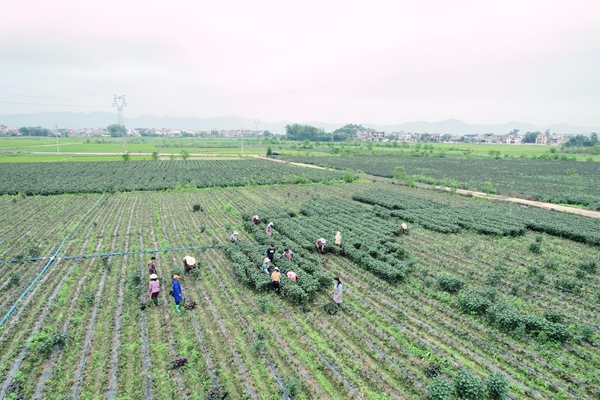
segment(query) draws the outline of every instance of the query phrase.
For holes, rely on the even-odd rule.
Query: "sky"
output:
[[[125,116],[151,115],[207,118],[232,114],[267,121],[391,124],[414,121],[439,121],[455,117],[469,123],[492,124],[519,121],[544,126],[558,122],[581,126],[600,126],[600,0],[579,1],[529,0],[475,1],[463,0],[383,1],[323,0],[183,1],[74,1],[2,0],[0,6],[0,115],[49,111],[112,111],[113,95],[126,95]]]

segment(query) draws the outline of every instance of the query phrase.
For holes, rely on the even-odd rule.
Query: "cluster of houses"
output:
[[[504,135],[499,135],[491,133],[477,134],[454,135],[439,133],[414,133],[402,131],[398,132],[392,132],[388,134],[378,131],[359,131],[357,134],[357,139],[363,141],[394,142],[427,142],[450,143],[480,143],[484,144],[488,143],[507,144],[523,144],[525,135],[512,132]],[[566,143],[572,135],[559,133],[547,133],[539,133],[536,138],[535,144],[544,145],[562,145]]]

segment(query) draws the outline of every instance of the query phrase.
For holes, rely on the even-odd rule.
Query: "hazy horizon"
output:
[[[600,126],[600,1],[511,1],[493,4],[467,1],[388,2],[307,1],[297,5],[266,0],[251,3],[230,1],[216,3],[180,2],[165,6],[163,2],[150,1],[136,5],[113,1],[94,4],[60,0],[50,3],[35,0],[26,2],[6,1],[0,7],[5,17],[0,25],[0,115],[54,111],[85,112],[111,110],[113,95],[127,95],[126,117],[145,115],[209,118],[233,114],[269,122],[282,121],[364,122],[381,126],[412,121],[441,121],[454,118],[473,124],[500,124],[518,120],[540,126],[562,123],[580,126]]]

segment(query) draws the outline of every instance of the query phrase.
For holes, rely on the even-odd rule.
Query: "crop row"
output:
[[[600,220],[572,215],[500,204],[493,205],[476,202],[465,205],[455,205],[424,199],[415,195],[395,193],[390,191],[378,189],[354,194],[353,199],[363,203],[376,205],[375,212],[382,217],[391,216],[422,225],[425,228],[443,233],[457,233],[462,229],[466,229],[483,234],[507,236],[516,236],[523,235],[527,229],[546,233],[593,245],[600,245]]]
[[[334,171],[327,171],[297,167],[261,160],[187,160],[183,161],[92,162],[54,163],[8,163],[0,164],[0,194],[50,195],[68,193],[89,193],[166,190],[178,187],[220,187],[318,182],[340,179],[340,174]]]
[[[406,173],[412,179],[423,183],[448,186],[453,185],[459,188],[482,191],[491,189],[499,194],[524,197],[548,202],[600,206],[600,194],[597,181],[600,169],[598,163],[592,162],[585,163],[573,161],[556,162],[522,159],[498,160],[493,159],[437,158],[416,158],[412,157],[368,156],[343,157],[333,156],[321,157],[315,156],[296,156],[284,158],[289,161],[328,166],[334,168],[360,170],[373,175],[392,178],[396,167],[404,167]]]

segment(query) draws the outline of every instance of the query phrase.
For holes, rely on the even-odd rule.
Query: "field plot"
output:
[[[507,195],[554,203],[578,204],[600,208],[600,164],[596,162],[556,161],[548,161],[521,159],[500,160],[490,159],[399,157],[339,157],[297,156],[284,158],[288,161],[306,163],[341,169],[361,170],[369,174],[393,178],[395,167],[404,167],[406,174],[416,181],[429,184],[452,186],[463,189],[492,192]]]
[[[3,317],[48,261],[23,261],[53,255],[69,234],[58,257],[0,327],[0,398],[220,399],[227,392],[229,398],[359,399],[426,398],[429,392],[443,393],[447,386],[456,384],[455,396],[480,399],[485,387],[502,389],[506,379],[510,398],[596,398],[600,393],[598,337],[600,302],[598,271],[600,247],[525,226],[517,234],[485,232],[460,225],[450,232],[415,227],[404,235],[398,228],[401,219],[390,199],[418,198],[421,204],[445,204],[449,207],[490,206],[482,201],[383,183],[342,184],[208,189],[198,190],[50,196],[0,196],[2,210],[0,238],[1,260],[22,260],[0,264]],[[279,255],[287,245],[296,253],[296,260],[276,261],[283,271],[298,270],[299,284],[285,283],[283,296],[274,294],[260,272],[260,262],[270,241],[276,244]],[[169,293],[171,274],[181,274],[182,257],[189,253],[199,262],[198,272],[183,277],[184,304],[198,303],[177,313]],[[155,254],[161,289],[158,308],[147,297],[149,257]],[[332,276],[339,276],[345,288],[343,309],[333,316],[323,310],[331,302]],[[327,239],[326,254],[316,254],[313,242],[321,236]],[[263,218],[260,226],[248,225],[248,216],[257,211]],[[263,229],[268,218],[275,222],[273,236],[267,239]],[[239,231],[243,246],[227,244],[233,230]],[[342,232],[342,249],[333,249],[333,234]],[[185,366],[175,368],[175,360],[185,357]],[[153,249],[173,249],[157,253],[141,253]],[[583,218],[565,216],[568,224]],[[106,256],[69,258],[93,253]],[[174,249],[199,246],[196,250],[179,251]],[[302,270],[312,277],[302,281]]]
[[[340,179],[341,175],[334,171],[326,171],[283,165],[275,165],[268,160],[200,160],[112,162],[34,163],[22,163],[0,164],[0,194],[49,195],[68,193],[96,193],[147,190],[166,190],[176,188],[195,188],[285,184],[329,181]]]

